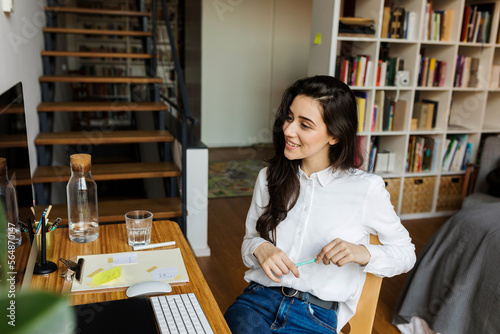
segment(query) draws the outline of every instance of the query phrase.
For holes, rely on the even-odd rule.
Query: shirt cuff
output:
[[[255,250],[262,244],[268,241],[260,237],[258,237],[253,239],[249,248],[249,252],[245,256],[247,264],[253,264],[253,267],[260,267],[260,265],[257,259],[254,254]]]
[[[363,271],[366,272],[373,272],[376,267],[377,269],[377,262],[379,262],[385,255],[384,251],[381,249],[381,245],[375,245],[367,244],[369,245],[364,245],[367,249],[369,252],[371,257],[370,258],[369,262],[363,267]]]

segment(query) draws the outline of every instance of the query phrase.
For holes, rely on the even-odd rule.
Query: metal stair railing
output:
[[[187,189],[186,157],[188,142],[188,121],[192,127],[197,125],[198,121],[192,116],[190,111],[186,88],[180,63],[176,44],[169,17],[169,13],[165,0],[160,0],[161,4],[168,37],[174,63],[175,71],[182,100],[182,108],[168,97],[160,93],[161,99],[170,105],[168,116],[163,113],[161,115],[160,124],[166,124],[168,118],[170,123],[177,121],[177,127],[173,124],[169,126],[169,129],[181,145],[181,169],[182,175],[181,186],[182,216],[180,220],[179,225],[184,235],[186,235],[187,201],[186,197]],[[156,35],[156,0],[152,1],[153,31],[153,52],[156,51],[157,36]]]

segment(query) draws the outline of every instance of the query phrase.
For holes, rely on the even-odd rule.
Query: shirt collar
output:
[[[342,172],[341,170],[334,170],[331,166],[325,169],[315,173],[312,173],[310,177],[308,177],[304,171],[299,167],[299,178],[303,177],[306,179],[312,179],[318,181],[319,184],[323,187],[324,187],[330,182],[334,179],[340,177]]]

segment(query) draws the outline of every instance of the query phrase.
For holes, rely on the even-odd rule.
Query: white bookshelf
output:
[[[468,141],[473,145],[471,161],[476,162],[482,138],[488,135],[500,134],[500,88],[490,86],[493,65],[500,65],[500,44],[497,44],[500,20],[500,1],[432,0],[434,10],[452,9],[453,13],[451,21],[450,39],[446,41],[430,41],[425,39],[422,31],[427,0],[403,0],[396,2],[397,6],[416,13],[418,25],[418,38],[414,40],[382,38],[381,33],[385,0],[356,0],[354,16],[375,20],[375,37],[338,37],[339,17],[343,17],[344,3],[339,0],[314,0],[308,75],[327,74],[335,77],[336,57],[343,53],[342,44],[348,41],[352,47],[352,55],[368,55],[373,62],[371,80],[363,86],[352,86],[353,91],[368,92],[367,106],[368,118],[363,132],[359,133],[361,146],[366,151],[365,160],[369,159],[370,142],[374,136],[379,136],[379,148],[391,151],[396,154],[395,170],[390,173],[379,173],[384,178],[399,186],[399,190],[391,193],[397,195],[392,200],[399,215],[404,219],[420,218],[449,215],[455,211],[444,209],[438,202],[441,188],[454,176],[463,177],[465,171],[441,171],[443,157],[446,150],[445,142],[448,135],[468,134]],[[384,44],[388,44],[389,56],[403,58],[405,70],[410,71],[410,86],[399,88],[399,99],[406,101],[403,127],[390,131],[371,132],[371,115],[375,101],[376,93],[381,90],[393,97],[397,94],[398,87],[376,87],[376,66]],[[486,3],[494,3],[488,43],[473,43],[461,42],[460,38],[465,6]],[[429,171],[414,173],[404,172],[410,137],[414,135],[426,136],[437,140],[437,148],[435,154],[435,167]],[[439,87],[418,87],[419,57],[423,50],[426,56],[447,62],[444,85]],[[429,130],[410,130],[415,98],[439,101],[435,127]],[[477,87],[454,87],[457,55],[479,58],[478,81]],[[429,206],[408,212],[406,204],[415,189],[404,185],[421,180],[430,184],[423,198],[432,197]],[[321,37],[321,43],[317,43],[319,33]]]

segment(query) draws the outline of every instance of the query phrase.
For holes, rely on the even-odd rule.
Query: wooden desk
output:
[[[125,224],[100,225],[98,239],[94,242],[83,244],[74,243],[69,240],[68,228],[57,228],[55,238],[54,262],[58,264],[58,271],[44,276],[34,275],[31,284],[31,289],[48,290],[58,293],[62,293],[65,280],[58,275],[67,268],[57,259],[61,257],[68,259],[72,256],[124,252],[134,251],[128,244]],[[195,293],[215,333],[231,333],[210,289],[198,265],[192,252],[177,223],[170,221],[153,221],[151,243],[165,242],[175,240],[176,247],[180,248],[189,277],[189,283],[172,287],[172,294]],[[120,291],[73,294],[70,295],[71,304],[75,305],[121,299],[126,299],[125,288]]]

